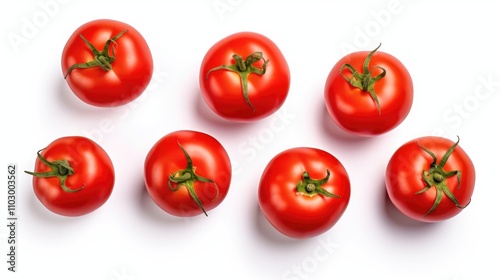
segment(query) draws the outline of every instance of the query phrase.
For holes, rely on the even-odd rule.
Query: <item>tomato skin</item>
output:
[[[224,147],[213,137],[203,132],[186,130],[179,130],[168,134],[157,141],[149,151],[145,160],[144,173],[146,189],[154,202],[162,209],[172,215],[182,217],[190,217],[199,215],[203,213],[202,209],[198,206],[188,192],[186,186],[181,186],[177,191],[173,191],[168,187],[169,176],[187,167],[187,160],[180,147],[181,145],[190,156],[196,174],[214,181],[217,187],[212,183],[195,181],[193,186],[206,212],[220,205],[226,196],[230,185],[232,172],[230,159]]]
[[[387,53],[378,51],[374,53],[370,62],[369,69],[376,66],[386,69],[386,76],[375,82],[374,89],[380,104],[380,115],[376,104],[368,92],[350,85],[339,73],[343,64],[350,64],[358,71],[362,71],[364,61],[370,52],[364,51],[351,53],[341,58],[334,66],[328,76],[325,86],[324,98],[327,110],[335,123],[346,132],[355,135],[365,137],[380,135],[390,131],[402,123],[409,113],[413,102],[413,84],[411,76],[405,66],[395,57]],[[381,73],[381,69],[373,68],[372,77]],[[348,71],[344,70],[341,73],[350,78]]]
[[[35,195],[44,206],[51,211],[60,215],[73,217],[88,214],[99,208],[107,201],[111,194],[114,186],[115,178],[114,168],[110,158],[103,148],[93,141],[87,138],[79,136],[67,136],[55,140],[46,147],[41,154],[45,159],[52,162],[57,160],[66,159],[74,170],[74,174],[69,176],[66,181],[66,186],[71,189],[75,190],[83,187],[81,190],[71,193],[64,191],[60,185],[60,180],[56,177],[45,178],[34,176],[32,182]],[[34,172],[48,172],[52,170],[37,157],[35,164]]]
[[[75,30],[68,40],[63,50],[61,59],[62,73],[67,76],[66,80],[73,93],[84,102],[94,106],[103,107],[113,107],[123,105],[132,101],[141,95],[147,87],[153,75],[153,61],[151,52],[147,43],[141,34],[133,27],[125,23],[107,19],[98,19],[84,24]],[[68,70],[72,65],[95,60],[91,50],[85,43],[80,34],[84,36],[97,50],[102,51],[107,40],[123,31],[128,30],[123,36],[116,40],[116,45],[111,43],[109,47],[109,54],[112,55],[111,49],[114,45],[116,58],[113,63],[111,71],[106,71],[99,67],[95,67],[84,69],[74,69],[67,75]]]
[[[259,185],[258,196],[260,207],[264,215],[274,228],[286,236],[297,239],[303,239],[315,237],[327,231],[336,224],[347,208],[350,197],[350,181],[346,170],[339,160],[330,154],[320,149],[307,147],[298,147],[286,150],[275,156],[268,164],[263,172]],[[331,176],[323,188],[330,193],[340,196],[340,198],[325,197],[321,195],[309,196],[297,194],[296,185],[301,179],[304,171],[309,172],[311,178],[324,178],[327,169],[331,172]]]
[[[422,177],[423,170],[428,170],[433,158],[420,147],[421,146],[433,152],[437,158],[438,163],[445,153],[455,142],[445,138],[433,136],[424,136],[407,142],[397,149],[389,161],[387,166],[385,178],[387,192],[390,199],[398,210],[407,216],[415,220],[425,222],[439,222],[454,217],[464,209],[457,207],[444,193],[442,200],[435,210],[427,215],[425,215],[433,205],[436,197],[436,188],[434,187],[425,192],[420,194],[415,194],[419,191],[423,189],[426,185]],[[467,205],[470,201],[473,193],[475,182],[475,169],[472,160],[460,146],[457,146],[448,159],[444,167],[444,171],[461,170],[461,183],[459,189],[457,175],[446,179],[446,184],[461,205]]]
[[[250,122],[265,118],[278,110],[286,100],[290,85],[290,72],[288,64],[284,56],[276,44],[268,38],[260,34],[252,32],[239,32],[226,37],[214,44],[208,51],[203,59],[200,69],[199,82],[202,95],[209,107],[219,116],[228,120],[242,122]],[[248,98],[255,110],[246,102],[243,95],[241,78],[237,73],[225,70],[208,72],[217,66],[234,64],[233,54],[237,54],[245,58],[255,52],[263,52],[263,58],[269,61],[264,75],[250,74],[248,78]],[[252,64],[257,67],[262,67],[263,61]]]

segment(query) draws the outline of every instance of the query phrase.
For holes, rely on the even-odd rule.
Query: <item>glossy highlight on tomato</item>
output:
[[[459,145],[459,139],[455,142],[448,139],[436,136],[425,136],[408,141],[396,150],[389,162],[386,169],[386,187],[389,198],[399,211],[415,220],[425,222],[437,222],[449,219],[455,216],[468,206],[471,201],[475,183],[475,168],[473,162],[464,150]]]
[[[330,71],[325,85],[324,96],[327,110],[333,121],[342,129],[351,134],[364,137],[376,136],[389,132],[401,124],[410,112],[413,101],[413,82],[410,74],[402,62],[388,53],[377,51],[380,46],[371,52],[365,51],[353,52],[341,58]]]
[[[290,86],[290,72],[288,64],[280,49],[272,40],[261,34],[253,32],[239,32],[226,37],[214,44],[208,51],[204,57],[200,68],[199,83],[202,96],[210,108],[219,116],[230,121],[249,122],[262,119],[276,112],[286,100]]]
[[[230,186],[232,172],[230,158],[221,143],[213,137],[203,132],[187,130],[179,130],[167,134],[155,143],[146,156],[144,167],[145,186],[153,201],[162,209],[172,215],[182,217],[190,217],[204,214],[208,216],[207,212],[218,206],[225,198]]]
[[[90,139],[80,136],[69,136],[56,139],[43,149],[38,152],[34,170],[25,172],[33,176],[33,187],[35,195],[47,209],[57,214],[65,216],[81,216],[92,212],[99,208],[108,200],[114,187],[115,177],[114,167],[110,158],[103,148]]]
[[[316,148],[306,147],[298,147],[283,151],[270,160],[262,174],[259,185],[258,193],[259,205],[264,215],[273,227],[286,236],[297,239],[303,239],[315,237],[331,229],[339,220],[348,206],[350,198],[350,181],[346,170],[340,161],[328,152]]]
[[[69,87],[78,98],[91,105],[101,107],[114,107],[123,105],[136,99],[145,91],[153,75],[153,61],[151,52],[145,38],[133,27],[123,22],[107,19],[99,19],[88,22],[77,28],[69,38],[63,50],[61,59],[62,73]]]

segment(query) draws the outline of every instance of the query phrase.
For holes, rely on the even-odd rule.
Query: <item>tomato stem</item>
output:
[[[330,175],[330,171],[328,169],[326,170],[327,174],[326,177],[322,179],[312,179],[307,171],[304,171],[302,175],[302,179],[297,183],[296,188],[296,193],[302,195],[310,196],[321,195],[328,197],[340,198],[340,196],[331,193],[326,190],[322,187],[329,179]]]
[[[74,170],[66,159],[60,160],[56,160],[51,162],[44,158],[41,154],[42,149],[37,152],[37,156],[40,161],[46,165],[51,168],[51,171],[45,172],[35,172],[25,171],[25,173],[38,177],[43,178],[57,177],[60,181],[60,187],[65,191],[71,193],[79,191],[83,189],[85,185],[77,189],[72,189],[66,186],[66,181],[68,177],[74,174]]]
[[[434,153],[427,149],[419,145],[420,148],[430,155],[433,159],[428,170],[422,170],[422,178],[425,184],[424,188],[415,194],[421,194],[429,190],[430,188],[435,187],[436,189],[436,197],[434,202],[431,208],[427,212],[424,217],[428,215],[434,211],[438,206],[442,200],[443,193],[450,199],[451,199],[456,206],[457,207],[462,209],[468,206],[471,200],[470,199],[466,205],[461,205],[458,201],[454,194],[450,190],[446,183],[446,179],[451,178],[449,177],[457,176],[458,185],[457,188],[460,188],[461,180],[461,170],[445,171],[444,167],[448,159],[458,144],[461,139],[457,136],[458,140],[449,148],[438,164],[437,163],[437,158]]]
[[[198,181],[206,183],[212,183],[215,187],[217,193],[214,199],[218,198],[219,190],[217,184],[213,180],[200,176],[195,173],[195,167],[193,167],[192,160],[186,150],[178,143],[179,146],[187,160],[187,165],[185,169],[175,172],[169,175],[169,179],[168,186],[171,191],[176,191],[182,186],[186,187],[191,197],[195,202],[201,209],[206,217],[208,215],[205,209],[194,188],[194,182]],[[176,183],[176,186],[171,185]]]
[[[248,56],[245,60],[238,54],[233,54],[234,64],[228,65],[223,65],[215,67],[209,70],[206,75],[205,79],[207,79],[211,72],[221,70],[226,70],[234,72],[239,75],[242,87],[243,96],[246,102],[252,109],[255,113],[255,109],[253,105],[250,101],[248,95],[248,78],[250,74],[256,74],[261,76],[265,74],[267,66],[269,60],[265,60],[262,52],[254,52]],[[262,68],[258,68],[252,65],[262,59],[263,63]]]
[[[373,55],[379,48],[381,45],[380,43],[379,46],[368,54],[364,61],[362,71],[361,73],[356,70],[352,65],[346,63],[342,65],[339,71],[341,76],[348,82],[353,86],[360,89],[365,92],[368,92],[375,103],[377,107],[379,115],[381,115],[381,108],[380,103],[374,89],[375,83],[381,79],[386,76],[386,70],[379,66],[375,66],[370,69],[369,65]],[[378,76],[372,77],[372,73],[376,67],[382,71]],[[349,78],[342,73],[346,68],[351,72],[351,77]]]
[[[129,30],[124,30],[119,33],[106,41],[103,51],[99,51],[80,33],[80,38],[82,39],[92,52],[94,56],[94,60],[82,63],[77,63],[70,66],[64,77],[66,80],[66,78],[72,70],[79,68],[79,69],[83,69],[95,67],[100,67],[106,72],[111,70],[112,68],[111,64],[115,61],[115,47],[117,44],[117,40],[124,34]],[[114,43],[111,47],[111,56],[109,53],[109,48],[111,43]]]

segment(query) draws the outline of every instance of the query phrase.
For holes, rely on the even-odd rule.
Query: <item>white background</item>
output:
[[[416,279],[439,280],[500,279],[497,256],[500,249],[498,165],[496,161],[500,154],[497,136],[500,99],[500,75],[499,4],[495,1],[478,1],[460,5],[458,1],[264,1],[234,0],[162,1],[2,1],[0,5],[2,62],[1,119],[2,138],[1,155],[6,185],[7,163],[18,164],[18,273],[7,272],[7,226],[0,227],[0,279],[91,279],[95,280],[166,279],[334,279]],[[312,146],[327,150],[341,160],[349,173],[352,185],[351,201],[342,219],[327,233],[309,240],[292,240],[281,235],[268,224],[258,208],[257,191],[260,175],[268,161],[281,150],[297,146]],[[289,63],[292,79],[289,95],[284,105],[275,115],[251,124],[236,124],[221,120],[211,112],[200,97],[198,82],[199,66],[206,51],[219,39],[238,31],[256,31],[268,36],[280,47]],[[146,92],[135,102],[117,109],[94,108],[81,102],[70,91],[61,73],[60,60],[63,47],[72,32],[83,23],[99,18],[111,18],[129,23],[141,32],[150,46],[155,64],[155,76]],[[402,216],[386,198],[384,182],[385,167],[391,154],[405,141],[425,135],[441,135],[454,140],[460,135],[460,144],[474,161],[477,173],[476,188],[470,205],[453,219],[437,224],[418,223]],[[405,64],[412,75],[415,93],[413,107],[407,119],[393,131],[375,138],[357,138],[340,131],[327,116],[323,100],[323,89],[328,73],[337,60],[350,51],[374,49],[381,42],[381,51],[391,53]],[[163,135],[179,129],[193,129],[211,134],[225,146],[233,162],[234,175],[228,197],[208,215],[184,220],[170,216],[155,206],[143,188],[143,162],[150,147]],[[60,217],[46,210],[33,195],[30,176],[20,171],[33,169],[37,150],[60,136],[83,135],[95,140],[108,152],[115,165],[116,182],[113,194],[103,207],[89,215],[77,218]],[[7,192],[3,187],[0,196],[0,212],[6,224]]]

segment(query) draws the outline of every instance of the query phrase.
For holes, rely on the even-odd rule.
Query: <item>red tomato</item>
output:
[[[95,142],[84,137],[76,136],[70,136],[57,139],[38,152],[35,164],[34,172],[25,171],[33,176],[33,186],[35,195],[46,208],[55,213],[65,216],[79,216],[90,213],[103,205],[111,195],[115,179],[114,168],[111,160],[107,153]]]
[[[324,97],[327,110],[336,124],[349,133],[360,136],[373,136],[383,134],[397,127],[408,116],[413,100],[413,85],[411,77],[404,65],[397,59],[391,55],[383,52],[376,52],[378,48],[371,52],[364,51],[351,53],[340,59],[333,67],[326,81]]]
[[[113,20],[101,19],[88,22],[80,27],[71,35],[64,48],[61,61],[63,74],[70,88],[78,98],[91,105],[102,107],[111,107],[123,105],[135,99],[143,93],[152,78],[153,70],[153,62],[151,53],[147,43],[140,33],[129,24]]]
[[[181,217],[192,217],[203,213],[206,215],[209,210],[213,209],[223,201],[227,194],[230,184],[232,171],[229,156],[221,144],[210,135],[196,131],[181,130],[168,134],[160,139],[150,150],[146,158],[144,167],[146,188],[152,199],[161,209],[173,215]]]
[[[298,239],[309,238],[322,234],[334,226],[343,214],[348,205],[350,197],[350,182],[347,172],[339,160],[327,152],[315,148],[301,147],[286,150],[278,154],[269,162],[262,175],[260,182],[258,195],[260,207],[267,220],[280,232],[287,236]]]
[[[202,62],[200,72],[199,80],[202,96],[210,108],[217,114],[223,118],[234,121],[246,122],[258,120],[267,117],[279,109],[287,97],[290,85],[290,73],[287,61],[275,43],[261,34],[249,32],[240,32],[229,36],[221,40],[209,49]]]
[[[472,161],[463,149],[458,145],[458,141],[454,143],[450,140],[440,137],[428,136],[412,140],[399,147],[391,158],[386,169],[386,186],[389,198],[402,213],[416,220],[426,222],[436,222],[448,219],[460,213],[470,202],[475,182],[475,169]]]

